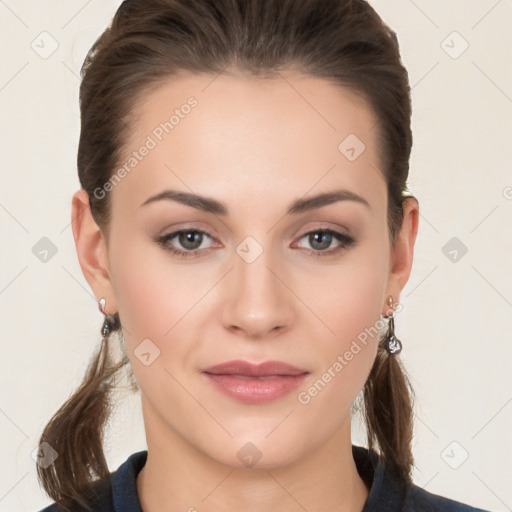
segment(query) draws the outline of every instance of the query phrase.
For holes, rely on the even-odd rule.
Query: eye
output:
[[[308,232],[301,237],[301,240],[306,238],[312,249],[305,249],[311,254],[315,256],[325,256],[334,254],[355,244],[355,240],[349,236],[331,229],[325,228],[321,228]],[[334,241],[338,241],[338,246],[332,249],[328,249]]]
[[[205,237],[213,239],[209,234],[201,230],[193,229],[182,229],[163,236],[158,238],[157,241],[163,248],[173,254],[184,258],[197,257],[201,255],[204,251],[208,251],[212,247],[202,247]],[[355,240],[349,236],[331,229],[325,228],[320,228],[304,234],[299,240],[306,238],[312,249],[304,248],[310,254],[316,256],[325,256],[332,255],[350,247],[355,244]],[[334,241],[338,241],[338,246],[329,249]],[[184,249],[176,248],[180,246]]]
[[[188,230],[179,230],[161,237],[156,241],[165,249],[172,253],[185,258],[190,257],[195,257],[199,256],[203,249],[207,250],[201,246],[205,236],[211,238],[206,232],[196,229],[192,230]],[[180,244],[186,250],[177,249],[176,245]],[[177,242],[170,242],[176,238]]]

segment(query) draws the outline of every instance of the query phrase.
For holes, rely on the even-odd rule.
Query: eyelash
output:
[[[327,256],[335,254],[354,245],[356,241],[352,237],[327,228],[319,228],[303,234],[299,240],[309,235],[316,233],[328,234],[333,235],[335,239],[339,241],[341,245],[334,249],[324,250],[322,251],[310,249],[303,249],[311,255],[315,257],[320,256]],[[182,258],[193,258],[201,255],[201,250],[196,249],[184,251],[177,249],[168,244],[168,241],[183,233],[199,233],[213,239],[208,233],[199,229],[182,229],[163,236],[157,239],[157,243],[172,254]]]

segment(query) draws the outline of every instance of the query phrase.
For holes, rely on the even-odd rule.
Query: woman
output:
[[[394,510],[469,511],[478,509],[425,491],[412,482],[413,391],[399,359],[402,345],[394,333],[394,316],[402,309],[398,298],[410,275],[419,216],[418,200],[407,192],[408,163],[412,144],[410,89],[395,35],[366,2],[343,0],[127,0],[86,57],[80,91],[81,123],[78,164],[81,187],[72,201],[73,231],[80,265],[104,315],[102,343],[80,387],[51,420],[40,437],[39,481],[55,503],[44,510],[142,511],[180,510],[197,511],[375,511]],[[148,449],[132,455],[111,475],[101,446],[103,430],[112,408],[111,398],[121,371],[128,366],[134,389],[140,389]],[[368,449],[351,444],[351,412],[360,396],[368,434]],[[125,356],[115,361],[116,338]]]

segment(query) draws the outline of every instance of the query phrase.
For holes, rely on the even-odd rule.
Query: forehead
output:
[[[238,73],[217,75],[182,73],[173,77],[141,96],[129,122],[131,130],[120,165],[124,164],[144,146],[150,147],[143,157],[138,159],[114,194],[137,206],[148,196],[166,187],[215,195],[226,203],[241,194],[257,197],[260,193],[268,197],[273,190],[278,200],[286,190],[292,198],[343,186],[375,202],[385,189],[377,146],[377,120],[365,99],[348,89],[319,78],[288,72],[272,78],[261,78]]]

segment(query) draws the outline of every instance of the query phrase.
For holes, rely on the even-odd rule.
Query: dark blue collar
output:
[[[397,506],[405,502],[406,489],[394,473],[385,468],[382,461],[374,450],[370,451],[363,447],[352,445],[353,456],[359,473],[371,490],[362,512],[397,512]],[[132,454],[111,476],[113,505],[115,512],[142,512],[137,493],[136,480],[138,474],[146,463],[147,457],[147,449]]]
[[[431,493],[414,484],[408,484],[399,477],[393,466],[385,464],[383,459],[373,450],[369,450],[360,446],[352,445],[352,450],[357,469],[361,477],[369,487],[370,491],[362,512],[441,512],[489,512],[442,496]],[[142,512],[137,492],[136,480],[139,473],[147,461],[147,449],[132,454],[106,479],[96,482],[94,491],[89,494],[87,500],[94,512]],[[65,510],[53,504],[39,512],[61,512]],[[70,510],[83,510],[74,507]]]

